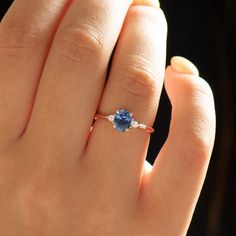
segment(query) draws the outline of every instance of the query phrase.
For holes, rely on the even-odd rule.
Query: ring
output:
[[[123,109],[124,110],[117,110],[115,114],[109,115],[105,115],[97,113],[94,118],[96,120],[101,119],[105,119],[111,122],[112,123],[114,128],[119,132],[125,132],[129,131],[130,128],[137,128],[141,129],[150,133],[153,133],[155,130],[153,128],[146,125],[140,123],[133,118],[133,113],[131,113],[127,110]]]

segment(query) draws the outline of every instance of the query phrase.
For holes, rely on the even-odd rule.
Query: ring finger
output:
[[[114,56],[110,75],[98,111],[99,114],[114,114],[116,110],[122,109],[126,109],[134,114],[134,119],[151,127],[154,121],[159,101],[160,94],[163,86],[163,81],[165,65],[166,37],[167,26],[163,12],[159,9],[146,6],[132,6],[128,13]],[[122,188],[126,187],[130,190],[131,186],[139,186],[140,177],[149,142],[149,133],[139,129],[133,129],[128,132],[117,132],[107,120],[102,120],[98,119],[95,123],[88,145],[87,152],[88,158],[84,158],[89,168],[96,169],[96,174],[93,170],[93,174],[103,175],[103,178],[96,177],[107,181],[109,187],[111,182]],[[121,188],[113,188],[120,192]]]

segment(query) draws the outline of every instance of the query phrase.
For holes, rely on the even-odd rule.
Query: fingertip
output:
[[[192,62],[185,58],[180,56],[175,56],[171,58],[171,65],[176,72],[184,74],[190,74],[194,75],[199,76],[199,72],[197,68]]]
[[[207,95],[207,97],[211,98],[213,97],[213,93],[209,84],[205,79],[200,77],[199,74],[198,69],[188,60],[184,58],[180,57],[173,57],[171,60],[171,65],[170,65],[166,68],[165,77],[165,86],[169,95],[172,96],[173,93],[175,97],[175,99],[177,98],[184,97],[182,98],[190,97],[194,97],[194,94],[203,94]]]
[[[177,69],[173,66],[177,66],[172,64],[166,68],[165,77],[165,85],[167,88],[167,90],[170,90],[174,92],[174,93],[181,92],[178,94],[184,97],[187,95],[189,96],[193,96],[193,93],[198,93],[207,95],[207,96],[212,98],[213,94],[211,87],[207,81],[196,73],[194,72],[195,73],[186,72],[187,70],[183,69],[178,69],[178,72]],[[185,74],[183,71],[185,70]],[[179,71],[181,70],[182,72]]]
[[[184,111],[185,112],[189,113],[188,118],[190,122],[187,122],[187,118],[183,119],[186,123],[192,124],[194,120],[198,131],[201,131],[200,126],[204,127],[202,134],[210,133],[209,137],[211,136],[210,141],[214,140],[215,130],[215,111],[214,96],[211,88],[208,82],[204,79],[199,76],[197,69],[191,62],[184,58],[178,58],[174,57],[170,66],[167,67],[165,77],[165,86],[166,90],[171,102],[173,110],[173,114],[179,117],[183,116]],[[208,130],[207,133],[204,128]],[[187,64],[181,64],[182,62]],[[189,116],[192,118],[190,120]]]

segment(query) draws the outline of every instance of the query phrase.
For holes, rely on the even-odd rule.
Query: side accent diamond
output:
[[[133,120],[131,124],[131,127],[135,128],[139,127],[139,125],[137,121]]]
[[[107,118],[109,121],[114,122],[114,115],[108,115]]]
[[[139,127],[145,129],[147,126],[143,124],[139,124]]]

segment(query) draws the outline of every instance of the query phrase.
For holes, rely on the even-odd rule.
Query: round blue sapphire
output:
[[[114,124],[117,131],[122,132],[127,131],[128,128],[130,128],[132,120],[132,117],[129,111],[125,110],[118,110],[115,115],[114,118]]]

